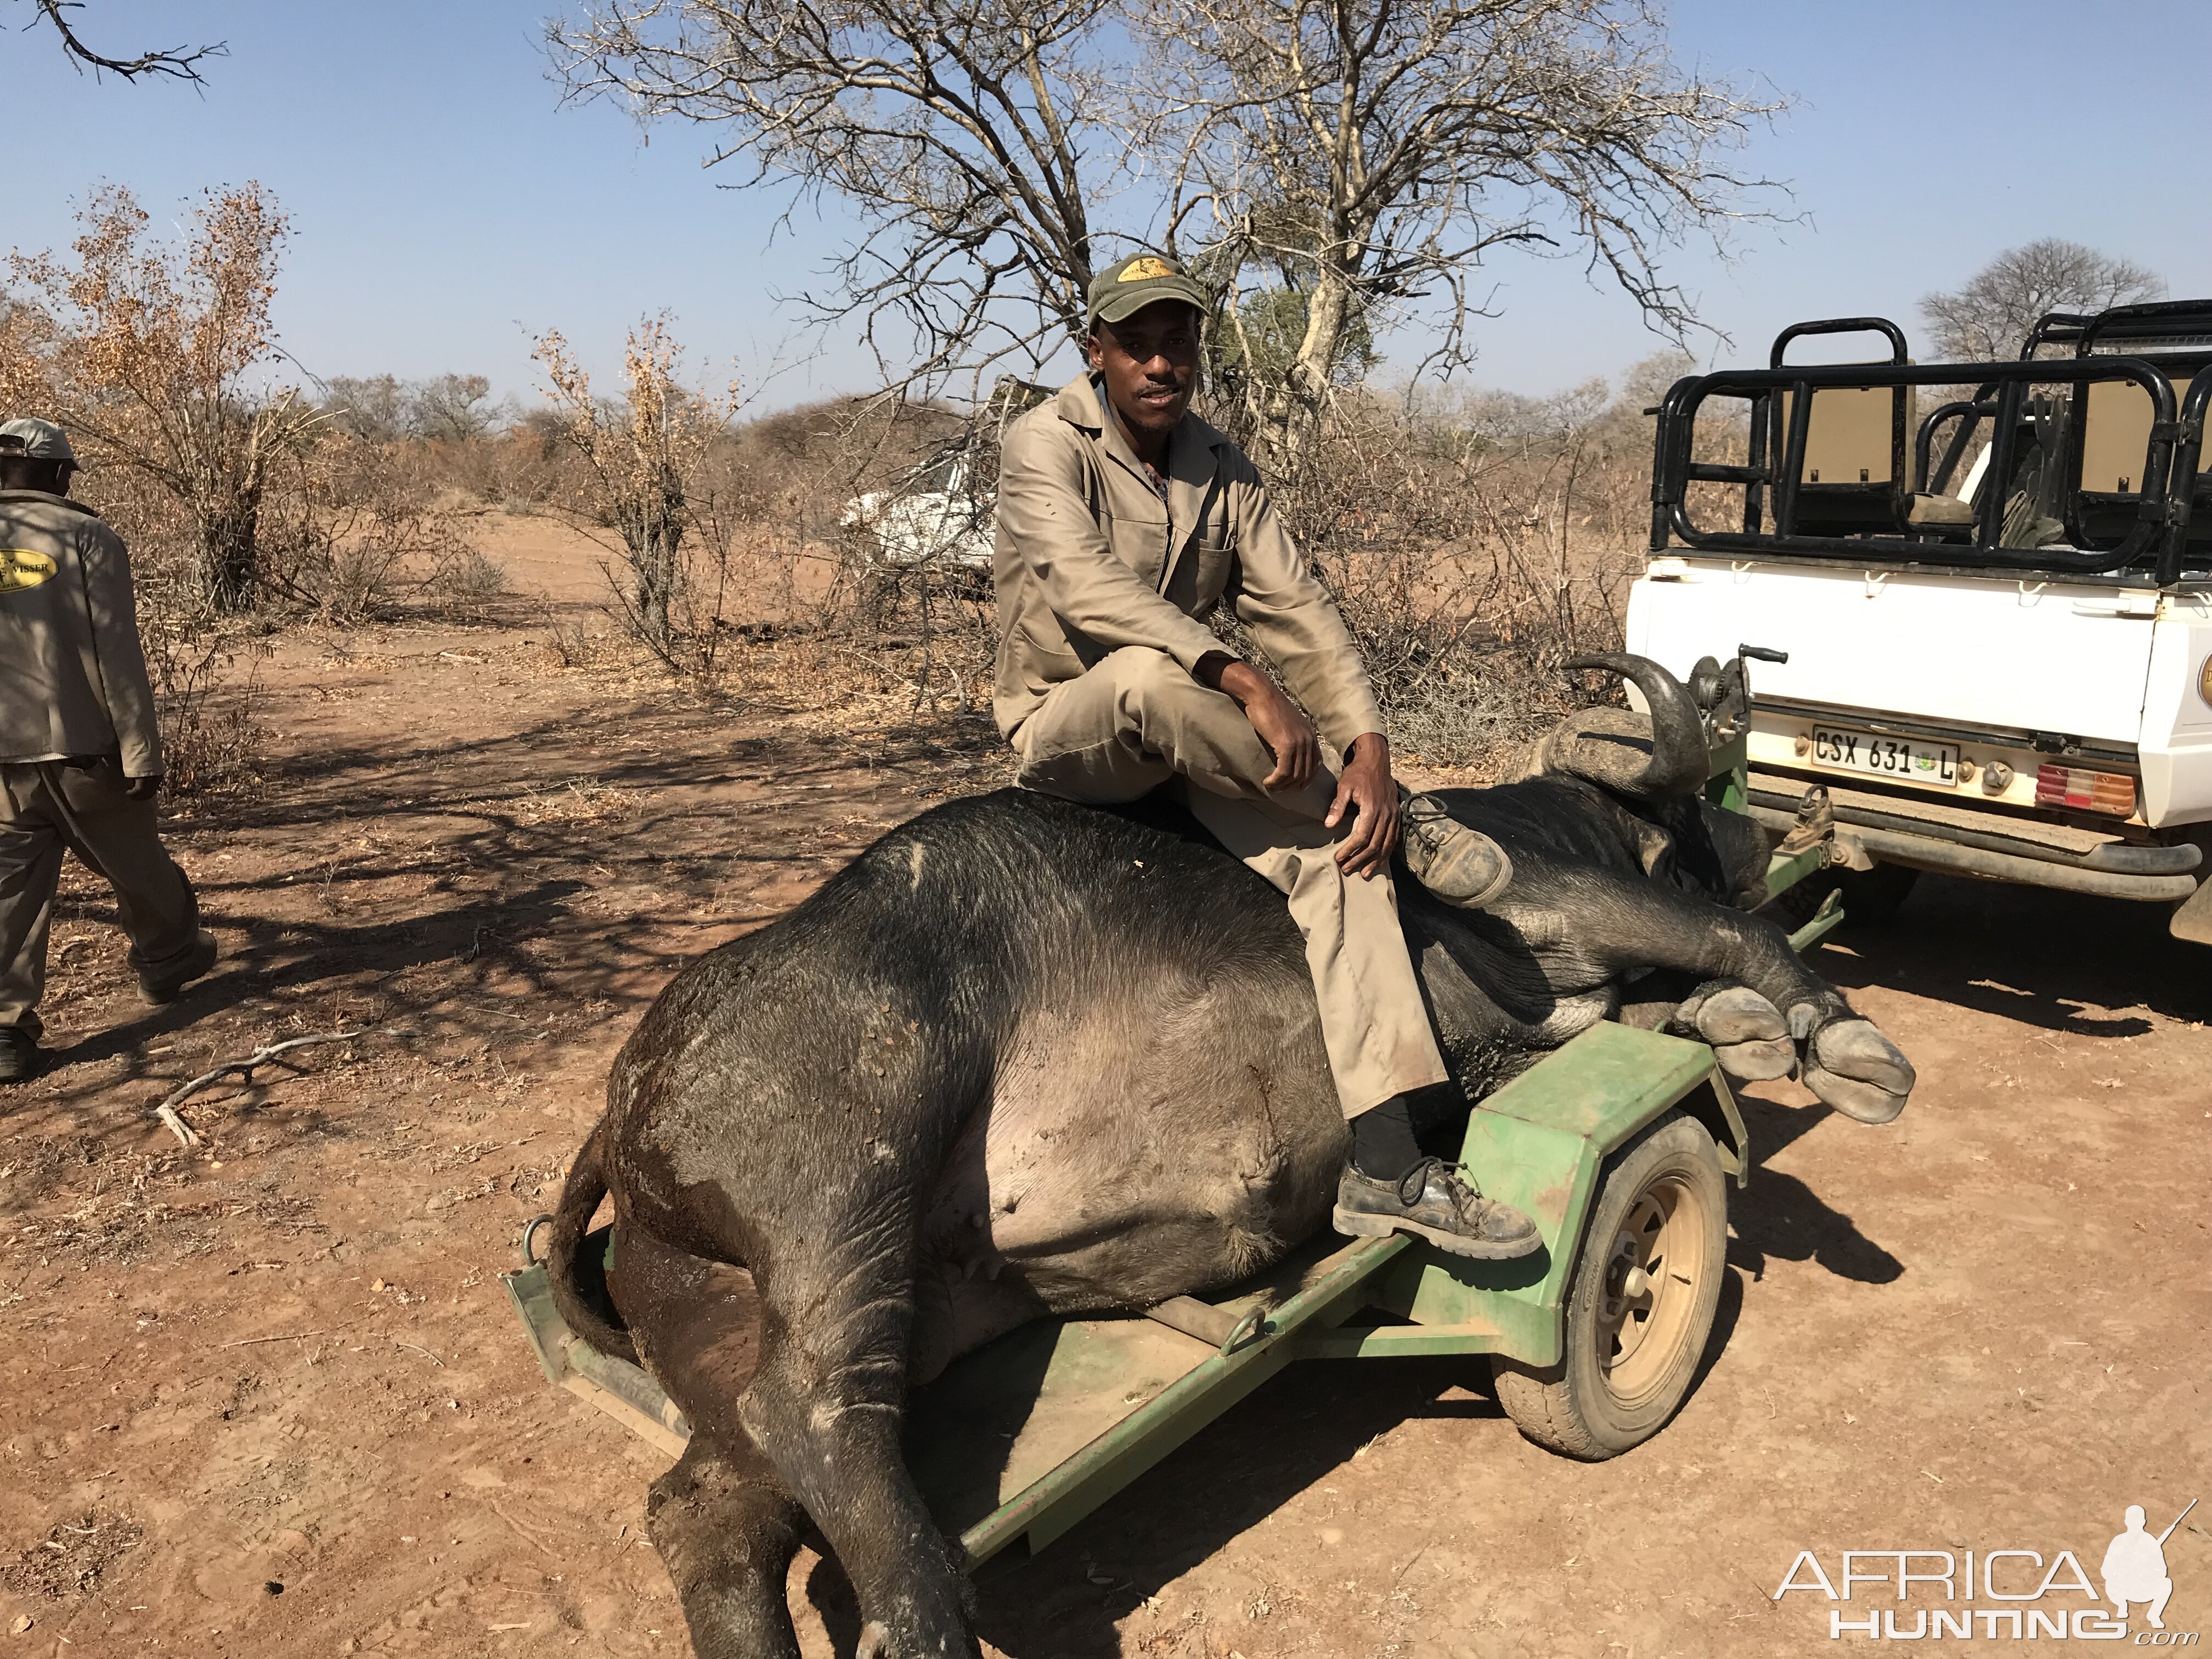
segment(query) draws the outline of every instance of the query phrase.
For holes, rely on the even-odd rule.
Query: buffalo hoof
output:
[[[1713,1046],[1716,1061],[1729,1076],[1744,1083],[1788,1079],[1797,1070],[1798,1058],[1796,1048],[1786,1037]]]
[[[1784,1018],[1771,1001],[1747,986],[1725,986],[1705,996],[1684,1002],[1675,1017],[1674,1028],[1686,1035],[1693,1033],[1712,1047],[1717,1063],[1727,1074],[1741,1081],[1763,1081],[1789,1077],[1795,1073],[1799,1060]]]
[[[1823,1102],[1857,1121],[1875,1125],[1893,1121],[1903,1111],[1917,1078],[1911,1063],[1870,1021],[1855,1018],[1829,1024],[1810,1039],[1802,1079]]]
[[[1695,1025],[1699,1035],[1716,1048],[1754,1042],[1767,1042],[1789,1036],[1788,1026],[1779,1011],[1768,1000],[1747,986],[1727,986],[1703,1000],[1695,1012]]]

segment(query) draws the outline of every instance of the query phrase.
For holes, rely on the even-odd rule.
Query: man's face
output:
[[[1195,310],[1187,303],[1170,300],[1152,303],[1117,323],[1097,322],[1089,341],[1089,356],[1093,368],[1103,372],[1109,397],[1119,416],[1133,434],[1163,438],[1178,423],[1188,409],[1195,385],[1200,345]]]

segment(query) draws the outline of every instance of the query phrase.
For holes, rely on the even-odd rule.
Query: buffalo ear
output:
[[[1637,822],[1638,856],[1646,877],[1656,878],[1662,878],[1662,866],[1671,864],[1676,848],[1675,836],[1661,826],[1640,819]]]
[[[1729,902],[1741,908],[1754,908],[1767,901],[1766,871],[1778,836],[1746,814],[1731,811],[1702,799],[1698,803],[1705,833],[1716,854],[1724,892],[1729,896]]]

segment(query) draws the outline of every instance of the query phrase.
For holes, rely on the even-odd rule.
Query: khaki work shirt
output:
[[[1204,621],[1225,598],[1327,738],[1340,750],[1383,725],[1355,647],[1334,605],[1280,524],[1255,469],[1233,441],[1197,416],[1187,413],[1170,436],[1164,502],[1087,375],[1010,426],[1002,443],[994,567],[1001,632],[994,690],[994,717],[1010,738],[1054,685],[1075,678],[1118,647],[1152,647],[1192,672],[1202,657],[1227,648]]]
[[[162,771],[157,718],[137,626],[133,586],[125,544],[91,509],[48,492],[0,490],[0,764],[118,754],[126,777],[155,776]]]

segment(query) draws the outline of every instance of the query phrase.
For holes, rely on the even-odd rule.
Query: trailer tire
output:
[[[1674,1110],[1656,1121],[1607,1162],[1583,1239],[1565,1307],[1563,1359],[1549,1368],[1534,1368],[1498,1355],[1492,1358],[1498,1401],[1524,1436],[1546,1448],[1585,1461],[1601,1461],[1638,1446],[1663,1426],[1685,1399],[1704,1356],[1724,1273],[1727,1190],[1717,1151],[1703,1123]],[[1631,1273],[1644,1273],[1649,1290],[1627,1295]]]

